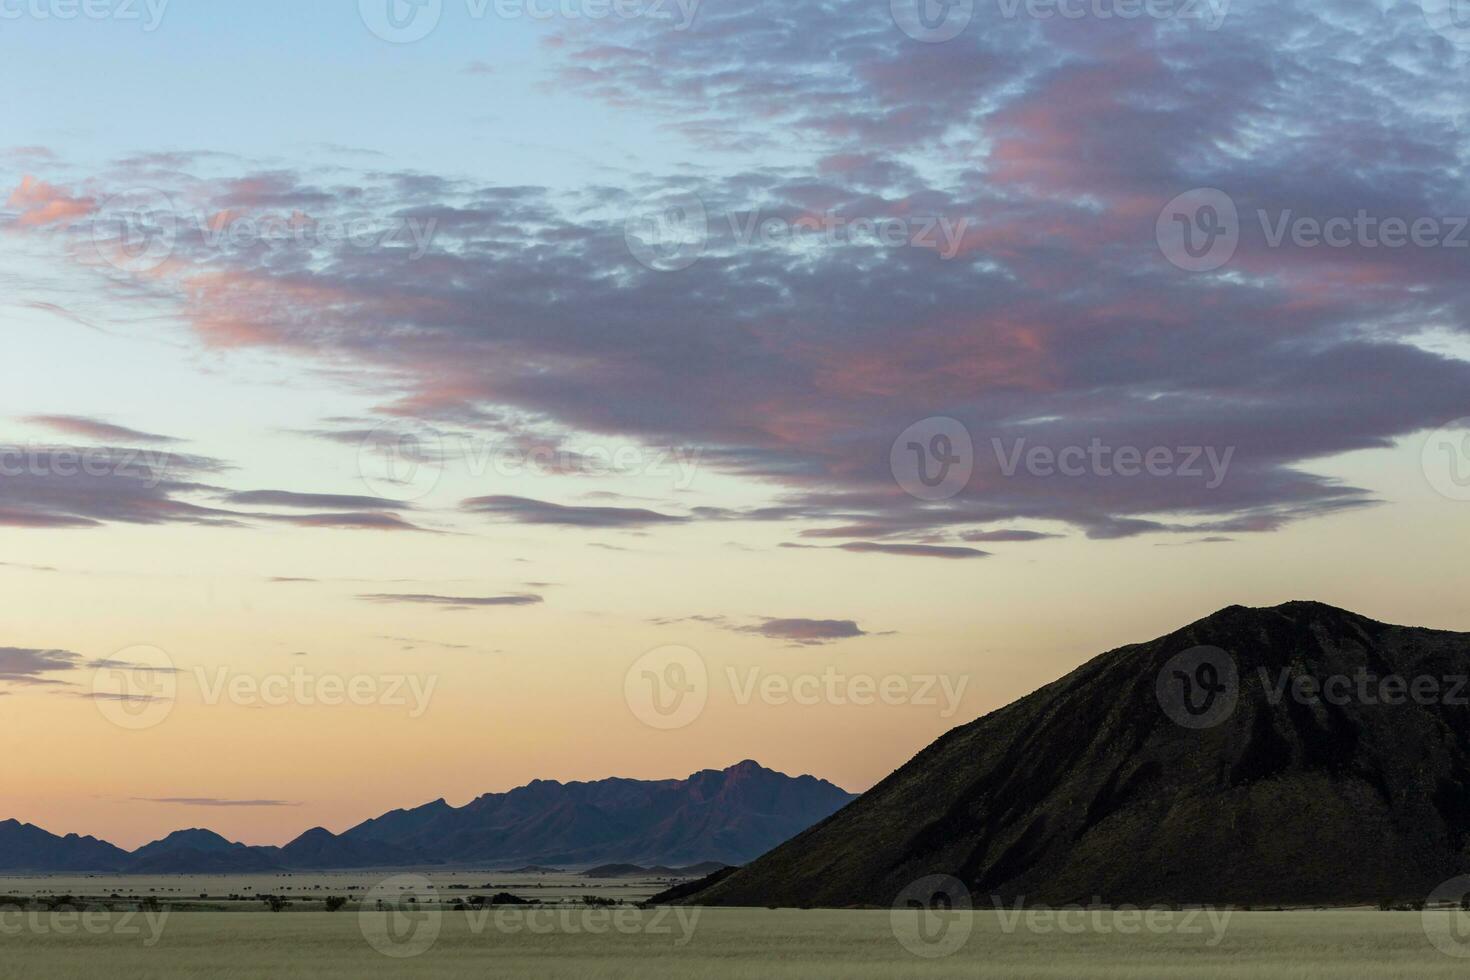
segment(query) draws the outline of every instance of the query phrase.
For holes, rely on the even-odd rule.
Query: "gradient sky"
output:
[[[1,713],[26,747],[0,761],[1,815],[134,845],[191,825],[252,843],[282,843],[315,824],[338,830],[391,808],[504,790],[535,778],[674,777],[747,759],[863,791],[944,731],[1015,699],[1107,648],[1160,635],[1223,606],[1318,598],[1387,621],[1470,630],[1462,549],[1470,523],[1469,33],[1416,3],[1200,2],[1200,17],[1118,16],[1108,0],[1069,5],[1073,18],[999,0],[933,7],[964,27],[946,41],[916,36],[904,3],[717,0],[632,4],[610,17],[592,0],[491,6],[444,0],[425,37],[397,44],[368,29],[387,2],[108,4],[63,21],[56,0],[0,1],[0,78],[8,95],[0,147],[0,304],[8,377],[0,397]],[[645,653],[687,647],[708,670],[705,709],[677,730],[648,725],[624,692]],[[1004,456],[1023,446],[1204,450],[1229,463],[1219,473],[1010,470]],[[938,703],[784,703],[731,690],[749,674],[932,681]],[[424,706],[210,695],[207,683],[301,676],[434,685]],[[952,494],[928,500],[889,452],[912,425],[928,445],[938,418],[956,419],[974,445]],[[1202,229],[1201,199],[1235,208],[1229,258],[1194,271],[1170,238],[1173,200],[1188,192],[1185,218]],[[1353,219],[1420,221],[1435,237],[1394,247],[1358,229],[1333,246],[1271,233],[1283,223]],[[901,223],[904,243],[881,245],[851,230],[865,220]],[[743,239],[752,215],[798,233]],[[643,228],[690,249],[647,252]],[[253,239],[259,227],[303,229],[290,241]],[[110,698],[118,678],[164,686]],[[119,252],[126,226],[154,251]],[[927,226],[955,232],[928,248]]]

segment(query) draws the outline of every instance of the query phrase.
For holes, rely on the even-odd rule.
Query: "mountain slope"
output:
[[[58,872],[113,871],[120,869],[128,860],[128,852],[93,837],[71,834],[61,837],[34,826],[11,819],[0,822],[0,871],[8,872],[27,871]]]
[[[457,809],[440,801],[410,810],[399,810],[356,826],[341,836],[347,840],[390,845],[451,863],[488,861],[557,864],[626,862],[639,865],[680,864],[708,861],[735,864],[750,860],[850,802],[854,797],[826,781],[809,776],[789,777],[748,760],[724,770],[704,770],[684,779],[646,781],[620,778],[568,783],[540,780],[505,793],[484,795]]]
[[[132,873],[170,874],[175,873],[204,873],[225,874],[279,870],[282,866],[280,848],[260,847],[231,842],[214,832],[201,829],[178,830],[159,840],[140,847],[130,855],[123,870]]]
[[[417,808],[396,810],[366,821],[339,836],[315,827],[283,847],[246,846],[202,829],[180,830],[129,853],[95,838],[59,837],[13,820],[0,823],[0,871],[116,871],[159,874],[240,873],[282,870],[420,866],[445,863],[564,864],[634,863],[639,865],[732,864],[748,861],[842,807],[855,797],[829,783],[810,776],[790,777],[748,761],[721,771],[705,770],[684,779],[646,781],[620,778],[569,783],[539,780],[505,793],[484,795],[458,809],[441,799]]]
[[[1327,605],[1299,602],[1268,609],[1229,608],[1163,638],[1107,652],[1033,694],[943,736],[849,807],[686,901],[699,904],[888,905],[910,882],[940,872],[958,877],[975,895],[1050,904],[1084,902],[1348,903],[1424,895],[1444,879],[1470,870],[1470,710],[1456,685],[1470,669],[1470,635],[1386,625]],[[1199,644],[1227,650],[1239,674],[1234,709],[1211,727],[1189,728],[1172,719],[1159,692],[1160,674],[1174,684],[1171,658]],[[1283,687],[1301,676],[1354,678],[1361,676],[1437,677],[1441,694],[1431,703],[1388,704],[1379,695],[1307,702]]]

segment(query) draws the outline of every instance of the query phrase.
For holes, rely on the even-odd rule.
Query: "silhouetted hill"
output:
[[[280,849],[280,861],[284,866],[294,869],[342,869],[432,864],[436,863],[420,855],[379,842],[362,842],[335,835],[323,828],[317,827],[308,831]]]
[[[983,902],[994,896],[1050,904],[1074,902],[1352,903],[1427,895],[1439,882],[1470,870],[1470,715],[1463,678],[1470,669],[1470,634],[1390,626],[1320,603],[1296,602],[1269,609],[1230,607],[1163,638],[1105,653],[1030,695],[942,737],[847,808],[689,899],[692,903],[735,905],[889,905],[908,884],[933,873],[956,876]],[[1392,704],[1377,681],[1394,675],[1437,695]],[[1331,698],[1291,693],[1307,676],[1331,685]],[[1341,697],[1345,685],[1329,678],[1362,678],[1372,696]],[[1198,652],[1182,663],[1171,658],[1203,644],[1229,653]],[[1239,682],[1228,683],[1231,662]]]
[[[723,770],[704,770],[684,779],[647,781],[622,778],[567,783],[539,780],[509,792],[482,796],[457,809],[440,800],[412,810],[398,810],[357,826],[341,835],[349,840],[388,844],[452,863],[495,861],[558,864],[623,863],[673,865],[709,861],[733,864],[749,860],[841,808],[855,797],[830,783],[807,775],[792,778],[748,760]]]
[[[663,865],[692,862],[731,863],[758,855],[845,805],[853,796],[825,781],[808,776],[790,777],[747,761],[722,771],[706,770],[682,780],[611,779],[569,783],[539,780],[507,793],[482,796],[458,809],[441,800],[411,809],[394,810],[339,835],[315,827],[283,847],[257,847],[231,842],[211,830],[179,830],[130,854],[103,841],[73,836],[62,838],[13,820],[0,823],[0,871],[118,871],[161,874],[240,873],[298,869],[361,868],[483,862],[581,864],[617,862],[660,865],[638,873],[673,875],[680,871]]]
[[[31,871],[44,872],[113,871],[122,867],[128,860],[127,852],[94,837],[71,834],[61,838],[35,826],[10,819],[0,822],[0,871],[11,872]]]
[[[177,830],[162,839],[143,846],[131,854],[123,870],[133,873],[171,874],[176,873],[206,873],[217,874],[246,873],[279,870],[282,866],[280,849],[271,847],[254,847],[232,842],[211,831],[199,829]]]

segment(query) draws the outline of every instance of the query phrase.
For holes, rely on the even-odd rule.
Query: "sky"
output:
[[[263,845],[443,797],[455,805],[537,779],[671,778],[748,759],[864,791],[944,732],[1022,696],[1104,650],[1157,637],[1223,607],[1316,598],[1386,621],[1470,631],[1462,542],[1470,525],[1470,107],[1464,98],[1470,31],[1435,0],[1413,3],[1072,0],[682,0],[380,0],[225,4],[188,0],[0,0],[0,309],[8,374],[0,396],[0,712],[29,747],[0,761],[0,815],[133,846],[192,825]]]

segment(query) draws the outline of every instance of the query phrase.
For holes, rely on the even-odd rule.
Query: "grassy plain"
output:
[[[1470,962],[1441,953],[1427,940],[1419,913],[1363,911],[1235,912],[1222,930],[1119,933],[1106,913],[1107,928],[1062,932],[1015,925],[993,910],[964,913],[971,929],[965,944],[948,956],[924,959],[897,940],[889,912],[876,910],[710,909],[681,912],[626,909],[603,912],[542,911],[536,919],[523,910],[495,910],[480,917],[447,909],[436,918],[434,941],[416,955],[398,959],[378,952],[366,938],[359,912],[288,911],[278,914],[178,911],[169,914],[151,947],[146,924],[138,935],[82,930],[70,935],[34,928],[0,931],[0,979],[92,978],[328,978],[388,977],[625,978],[629,980],[781,980],[787,978],[890,980],[945,978],[1225,978],[1461,977]]]

